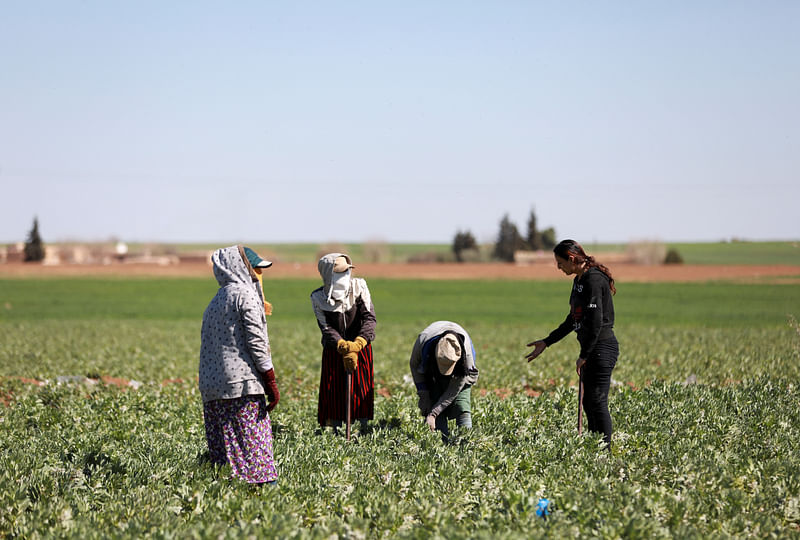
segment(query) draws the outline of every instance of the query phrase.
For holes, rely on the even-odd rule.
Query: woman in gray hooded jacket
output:
[[[277,475],[273,454],[273,442],[269,413],[278,402],[280,396],[276,382],[267,330],[264,301],[258,274],[272,263],[262,259],[250,249],[242,246],[232,246],[215,251],[212,256],[213,271],[220,288],[205,310],[202,323],[199,368],[199,387],[203,403],[205,430],[211,461],[217,464],[230,464],[233,476],[252,484],[261,484],[276,481]]]
[[[377,321],[369,290],[365,279],[351,277],[352,262],[348,255],[340,253],[329,253],[318,261],[318,269],[324,284],[311,293],[311,302],[322,337],[322,362],[318,408],[318,421],[321,427],[329,426],[338,427],[346,418],[346,372],[352,373],[352,388],[351,417],[360,420],[363,425],[374,416],[374,382],[372,345]]]

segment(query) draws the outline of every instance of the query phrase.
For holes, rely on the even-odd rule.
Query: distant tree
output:
[[[526,248],[524,239],[521,236],[516,226],[510,220],[507,213],[501,221],[500,228],[494,250],[493,256],[497,259],[508,262],[513,262],[514,258],[514,251]]]
[[[468,231],[458,231],[454,237],[452,249],[454,253],[455,257],[458,262],[464,262],[463,253],[467,250],[477,250],[477,243],[472,233]]]
[[[24,245],[24,262],[38,262],[43,260],[45,255],[44,245],[39,232],[38,223],[38,218],[34,218],[33,226]]]
[[[529,249],[536,251],[544,249],[541,233],[537,230],[537,219],[534,210],[532,209],[529,216],[527,227],[527,235],[526,239]]]
[[[551,250],[557,245],[555,229],[553,227],[549,227],[549,228],[541,232],[541,236],[542,246],[544,250]]]
[[[674,248],[670,248],[667,252],[663,262],[666,264],[683,264],[683,259],[678,250]]]

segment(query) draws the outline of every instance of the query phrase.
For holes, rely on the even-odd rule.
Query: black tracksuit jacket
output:
[[[577,338],[581,347],[580,358],[588,358],[598,341],[613,338],[614,314],[614,309],[608,276],[600,270],[593,267],[585,271],[583,275],[574,279],[572,291],[570,297],[570,311],[563,323],[549,334],[543,341],[549,346],[559,341],[573,330],[577,331]]]

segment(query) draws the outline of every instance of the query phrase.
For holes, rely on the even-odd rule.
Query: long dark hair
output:
[[[597,268],[607,276],[609,280],[609,285],[613,295],[616,293],[615,283],[610,270],[604,265],[596,261],[593,256],[587,255],[581,245],[573,240],[567,239],[562,241],[554,247],[553,251],[555,255],[566,260],[570,260],[570,254],[573,261],[578,264],[586,264],[587,268]]]

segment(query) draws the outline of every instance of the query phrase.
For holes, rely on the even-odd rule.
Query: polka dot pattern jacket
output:
[[[199,388],[204,402],[222,399],[231,399],[249,395],[265,394],[260,374],[273,368],[263,301],[259,287],[251,267],[237,245],[217,250],[212,256],[213,272],[220,286],[219,290],[206,309],[203,317],[199,366]]]

